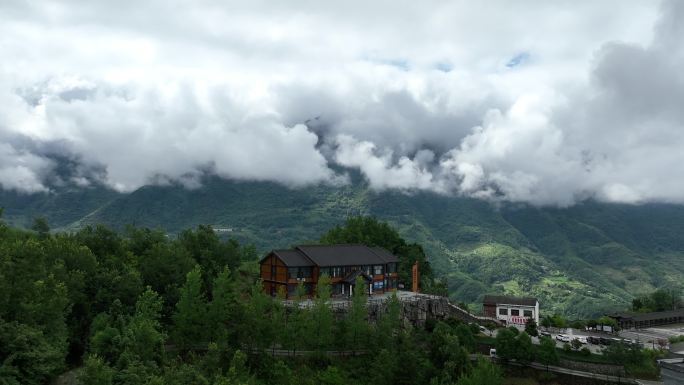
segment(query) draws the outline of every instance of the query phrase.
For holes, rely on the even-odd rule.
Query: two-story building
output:
[[[313,295],[320,276],[326,274],[331,278],[332,292],[334,296],[350,296],[355,289],[356,277],[361,276],[365,283],[364,290],[370,294],[379,293],[396,289],[398,285],[398,258],[383,248],[351,244],[343,245],[305,245],[297,246],[293,249],[279,250],[274,250],[267,254],[260,262],[260,275],[263,282],[264,292],[274,296],[279,290],[283,289],[289,298],[293,295],[299,283],[303,284],[307,296]]]
[[[483,302],[483,312],[486,317],[491,317],[505,322],[506,325],[511,325],[524,326],[529,319],[533,319],[539,326],[539,303],[536,298],[524,297],[503,296],[499,295],[485,295]]]

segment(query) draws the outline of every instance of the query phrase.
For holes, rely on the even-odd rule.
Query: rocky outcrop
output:
[[[420,326],[424,325],[427,320],[442,320],[448,318],[456,318],[469,323],[475,323],[483,325],[490,323],[501,324],[498,320],[486,317],[477,316],[453,304],[445,297],[423,294],[403,292],[399,297],[401,308],[401,314],[404,324]],[[387,312],[387,300],[384,298],[370,298],[367,303],[368,319],[371,322],[376,322],[383,314]],[[337,319],[341,319],[345,317],[348,310],[351,305],[350,301],[333,300],[331,306],[334,314]],[[311,301],[303,303],[303,306],[312,306]]]

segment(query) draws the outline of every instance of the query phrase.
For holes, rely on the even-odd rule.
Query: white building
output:
[[[529,319],[533,319],[539,326],[539,301],[535,298],[489,295],[485,295],[483,302],[483,312],[485,316],[495,318],[505,322],[506,325],[510,325],[523,326],[527,323]]]

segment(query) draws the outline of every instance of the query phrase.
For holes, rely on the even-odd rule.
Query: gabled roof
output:
[[[382,257],[375,251],[367,246],[351,244],[345,244],[343,245],[307,245],[297,246],[296,248],[317,265],[322,267],[331,266],[347,266],[376,265],[386,264],[391,255],[386,251],[382,253]]]
[[[371,250],[387,263],[397,263],[398,261],[398,257],[392,254],[387,250],[383,248],[379,247],[373,247]]]
[[[524,306],[536,306],[537,300],[536,298],[528,297],[519,297],[499,295],[485,295],[484,298],[483,303],[489,305],[504,304]]]
[[[364,271],[360,270],[354,270],[342,279],[342,282],[349,284],[355,284],[356,279],[359,275],[360,276],[367,282],[372,282],[373,279],[367,274]]]
[[[289,249],[273,250],[271,253],[275,254],[286,266],[296,267],[315,266],[325,267],[336,266],[352,266],[375,265],[383,265],[389,263],[398,263],[398,258],[385,249],[378,247],[370,248],[364,245],[348,244],[340,245],[306,245],[298,246],[294,249]]]
[[[667,311],[658,312],[644,313],[616,313],[610,317],[617,318],[627,320],[631,320],[635,322],[640,322],[652,320],[656,320],[666,318],[680,317],[684,317],[684,308],[680,309]]]
[[[315,264],[301,252],[298,250],[273,250],[273,254],[275,254],[286,266],[295,267],[302,267],[315,266]]]

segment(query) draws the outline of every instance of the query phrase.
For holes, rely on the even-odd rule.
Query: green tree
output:
[[[146,291],[141,294],[136,304],[136,308],[135,313],[123,330],[122,337],[123,352],[120,361],[119,366],[127,366],[134,361],[146,366],[156,366],[161,364],[163,359],[165,337],[160,322],[162,304],[163,300],[159,296],[159,295],[148,287]]]
[[[184,349],[189,348],[190,346],[203,343],[207,341],[207,304],[202,289],[202,274],[200,266],[197,266],[187,274],[185,282],[180,291],[180,297],[176,307],[176,311],[173,316],[174,325],[173,334],[173,340],[179,346]]]
[[[505,328],[499,329],[495,339],[496,352],[498,356],[505,360],[511,359],[515,358],[517,346],[516,335],[517,337],[517,331],[514,327]]]
[[[540,363],[547,366],[550,365],[556,365],[559,360],[557,351],[556,344],[552,338],[548,337],[540,337],[540,343],[537,349],[536,360]]]
[[[526,323],[525,326],[525,331],[528,335],[536,337],[540,333],[538,333],[536,321],[532,318],[529,318]]]
[[[209,304],[208,315],[208,321],[210,325],[211,337],[214,341],[220,341],[222,346],[236,346],[239,330],[238,326],[244,321],[244,310],[238,295],[234,280],[229,268],[225,267],[214,280],[212,291],[212,299]]]
[[[559,329],[563,329],[567,327],[567,320],[560,315],[556,314],[554,314],[551,318],[552,322],[552,326]]]
[[[476,342],[473,331],[465,323],[460,323],[455,327],[454,332],[458,339],[461,345],[469,352],[475,352],[476,348]]]
[[[395,382],[395,376],[399,362],[398,363],[396,354],[385,349],[381,349],[379,353],[375,355],[371,367],[371,383],[377,385],[393,385]]]
[[[376,324],[377,328],[375,335],[376,339],[375,347],[377,350],[386,349],[392,350],[394,346],[394,337],[398,331],[401,325],[401,304],[395,292],[392,295],[386,300],[386,309],[385,313],[381,314],[379,319]]]
[[[516,340],[516,345],[514,353],[514,357],[517,361],[525,363],[530,362],[534,360],[534,347],[532,343],[531,338],[526,332],[522,332],[517,335]]]
[[[31,227],[32,230],[36,232],[39,236],[44,237],[48,235],[50,230],[47,219],[44,217],[38,217],[34,218],[33,223]]]
[[[295,290],[291,305],[289,309],[286,326],[286,346],[296,352],[298,350],[302,348],[306,332],[308,312],[301,308],[301,303],[305,291],[302,283],[300,281]]]
[[[363,350],[366,346],[366,340],[368,333],[368,324],[366,320],[367,316],[367,297],[366,292],[363,288],[367,285],[361,276],[357,276],[352,297],[351,305],[347,317],[347,328],[348,334],[347,339],[347,345],[352,351]]]
[[[114,369],[107,365],[107,364],[102,358],[95,355],[89,355],[84,362],[83,368],[79,374],[78,377],[79,382],[83,384],[94,385],[110,385],[113,383]]]
[[[457,385],[499,385],[503,384],[503,373],[501,369],[490,361],[484,358],[480,357],[476,366],[468,373],[464,375],[458,380]]]
[[[247,339],[246,343],[252,348],[261,351],[267,348],[272,344],[274,339],[275,329],[271,322],[271,315],[273,302],[271,298],[264,293],[261,281],[257,280],[252,288],[249,299],[246,304],[245,311],[244,335]]]
[[[317,383],[323,385],[345,385],[349,383],[349,381],[340,370],[336,367],[332,366],[328,366],[326,369],[320,372],[317,377]]]
[[[316,289],[316,297],[314,301],[310,316],[311,322],[310,332],[311,342],[311,346],[314,346],[317,351],[322,351],[328,348],[332,342],[333,330],[333,316],[331,306],[329,302],[331,297],[331,291],[330,278],[324,274],[319,279]]]

